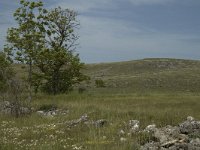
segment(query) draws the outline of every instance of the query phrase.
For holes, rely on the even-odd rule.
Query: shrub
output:
[[[38,110],[45,111],[45,112],[53,110],[56,110],[57,108],[58,107],[54,104],[44,104],[40,106]]]
[[[96,87],[105,87],[105,82],[101,79],[97,79],[99,80],[95,80],[95,83]]]
[[[27,92],[24,90],[26,89],[24,83],[15,77],[15,75],[10,62],[7,58],[5,54],[1,52],[0,55],[0,100],[2,101],[6,101],[10,104],[9,108],[11,109],[11,113],[10,114],[16,117],[18,117],[23,114],[25,113],[25,107],[23,107],[25,98],[26,100],[25,94],[23,93]]]
[[[84,87],[79,87],[78,89],[78,93],[81,94],[86,91],[86,88]]]

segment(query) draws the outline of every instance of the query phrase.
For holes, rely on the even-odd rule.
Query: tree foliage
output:
[[[79,55],[72,53],[76,45],[76,41],[78,37],[75,33],[75,29],[79,26],[79,22],[76,19],[77,13],[71,10],[67,9],[62,9],[59,7],[47,12],[49,13],[43,15],[43,27],[42,31],[44,31],[45,39],[45,46],[40,52],[37,57],[36,64],[40,70],[43,74],[46,81],[43,86],[43,90],[49,93],[53,93],[54,94],[66,92],[70,90],[74,84],[78,83],[86,78],[79,70],[83,67],[83,63],[80,63]]]
[[[43,14],[43,10],[42,8],[43,4],[41,1],[37,2],[31,2],[23,0],[20,1],[21,6],[15,11],[14,15],[13,15],[18,25],[18,27],[13,27],[9,29],[8,28],[7,36],[7,40],[8,44],[6,45],[5,52],[8,52],[6,53],[14,56],[14,61],[18,61],[22,63],[24,63],[28,65],[28,75],[27,79],[29,84],[29,88],[30,98],[30,100],[32,96],[31,92],[32,84],[32,79],[34,60],[37,53],[37,50],[41,48],[43,43],[43,36],[39,29],[38,28],[38,17],[36,16],[41,16],[42,12]]]
[[[5,54],[1,52],[0,53],[0,93],[5,93],[7,90],[9,85],[8,84],[9,80],[12,78],[13,72],[11,67],[10,64],[9,60],[7,59]]]
[[[80,71],[84,64],[80,62],[79,55],[74,53],[77,43],[78,36],[76,33],[79,23],[76,18],[77,14],[75,11],[67,9],[63,9],[60,7],[51,10],[47,10],[43,8],[43,3],[40,1],[36,2],[32,1],[20,0],[21,7],[16,10],[14,14],[15,19],[18,23],[18,27],[8,29],[8,33],[7,38],[8,44],[5,49],[8,55],[13,54],[13,59],[19,61],[28,65],[29,67],[28,75],[28,79],[30,87],[35,86],[35,90],[36,92],[40,86],[46,92],[54,94],[63,93],[68,91],[72,88],[74,84],[78,83],[87,78]],[[37,68],[36,70],[33,70],[33,66]]]

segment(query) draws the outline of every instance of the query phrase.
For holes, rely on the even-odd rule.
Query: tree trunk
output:
[[[59,73],[56,69],[56,71],[54,71],[53,76],[52,86],[53,92],[54,95],[58,94],[59,90],[58,88],[59,80]]]
[[[32,100],[32,61],[30,57],[29,68],[28,75],[29,73],[28,78],[29,86],[28,84],[29,88],[28,86],[29,93],[29,96],[28,101],[31,102]]]

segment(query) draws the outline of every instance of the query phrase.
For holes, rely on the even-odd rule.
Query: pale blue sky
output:
[[[196,59],[200,59],[200,0],[44,0],[45,7],[50,8],[60,6],[63,8],[71,8],[75,10],[79,13],[78,19],[80,20],[81,26],[78,32],[80,36],[79,45],[76,50],[80,55],[82,61],[87,63],[119,61],[140,59],[152,57],[166,57],[175,58]],[[8,27],[16,26],[13,20],[12,14],[18,6],[17,0],[0,0],[0,48],[2,48],[5,43],[6,31]]]

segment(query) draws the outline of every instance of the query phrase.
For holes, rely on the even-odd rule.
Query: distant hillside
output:
[[[95,88],[95,79],[101,79],[105,81],[106,87],[118,90],[127,90],[139,92],[143,92],[148,91],[148,92],[155,91],[184,92],[200,92],[200,61],[190,60],[175,59],[157,58],[153,59],[147,59],[131,61],[120,62],[110,63],[88,64],[85,66],[84,73],[91,77],[90,85],[86,85],[91,88]],[[23,77],[25,73],[24,65],[15,64],[14,68],[16,71],[18,76]]]
[[[156,58],[154,59],[147,59],[132,61],[120,62],[110,63],[90,64],[86,65],[85,73],[91,77],[92,81],[91,83],[95,83],[93,81],[97,79],[103,79],[105,82],[107,87],[114,88],[128,88],[134,91],[147,91],[145,90],[152,91],[181,91],[196,92],[200,91],[200,61],[188,60],[176,59]],[[95,84],[91,84],[92,88]]]

